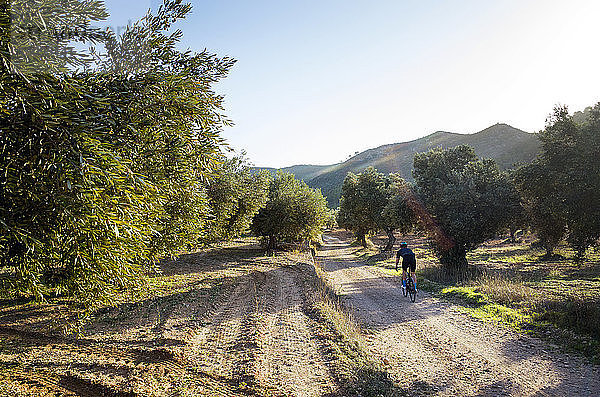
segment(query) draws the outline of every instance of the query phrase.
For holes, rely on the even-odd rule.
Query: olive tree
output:
[[[252,173],[243,156],[223,160],[223,162],[216,171],[216,175],[207,184],[207,193],[209,198],[211,217],[205,242],[212,242],[232,239],[240,236],[249,231],[253,218],[266,203],[270,179],[268,173],[264,171]]]
[[[396,239],[394,233],[397,229],[405,234],[415,223],[415,218],[412,210],[409,205],[410,187],[401,177],[395,174],[386,175],[377,171],[372,166],[357,175],[348,172],[343,185],[339,211],[337,217],[338,225],[354,232],[358,241],[363,247],[367,247],[367,235],[383,230],[389,236],[384,250],[388,251],[392,249]]]
[[[210,213],[209,200],[202,182],[212,178],[221,159],[220,146],[223,142],[219,132],[230,123],[222,110],[222,97],[213,92],[212,85],[226,76],[234,61],[229,58],[219,58],[205,51],[195,53],[177,49],[183,32],[173,29],[174,22],[185,17],[191,10],[191,5],[178,0],[167,0],[155,14],[148,14],[119,37],[110,32],[106,40],[106,56],[97,56],[100,72],[113,78],[113,89],[125,91],[110,103],[118,116],[115,122],[121,135],[117,150],[135,165],[135,171],[145,176],[156,187],[161,199],[160,214],[151,247],[159,255],[171,255],[190,248],[206,234]]]
[[[210,178],[222,143],[219,130],[228,123],[221,110],[221,98],[212,91],[212,85],[225,76],[234,61],[204,52],[197,54],[176,49],[181,32],[172,30],[172,24],[186,15],[191,8],[177,0],[167,1],[155,15],[149,14],[118,38],[114,34],[97,32],[89,27],[90,23],[107,17],[99,2],[63,1],[59,7],[51,0],[28,1],[22,0],[0,6],[2,45],[9,43],[14,48],[0,47],[0,130],[0,264],[3,268],[1,282],[10,291],[42,299],[57,294],[73,295],[86,307],[108,302],[111,293],[128,286],[139,285],[161,256],[179,252],[197,241],[206,227],[209,213],[208,199],[202,181]],[[12,10],[16,6],[25,21],[32,21],[39,30],[60,31],[60,24],[72,21],[79,28],[71,32],[79,36],[44,40],[50,36],[42,34],[40,43],[47,50],[51,47],[58,51],[29,51],[32,38],[14,33]],[[104,44],[105,53],[81,51],[69,45],[71,39]]]
[[[463,267],[467,266],[466,253],[493,236],[506,224],[505,216],[507,206],[511,201],[504,186],[508,183],[507,176],[501,173],[493,160],[479,160],[472,149],[467,146],[459,146],[448,150],[436,149],[415,155],[414,162],[414,175],[419,197],[441,231],[433,241],[435,248],[442,263],[452,267]]]
[[[296,180],[293,175],[288,173],[278,173],[270,182],[267,203],[254,218],[251,228],[256,235],[264,238],[268,249],[276,249],[279,243],[285,241],[295,242],[300,241],[316,241],[321,234],[328,218],[328,211],[325,199],[319,190],[310,189],[303,181]]]
[[[589,246],[596,244],[600,235],[600,103],[575,117],[570,116],[566,107],[557,107],[549,119],[546,128],[538,134],[542,144],[542,151],[536,160],[531,164],[521,168],[516,177],[519,188],[524,196],[535,229],[546,250],[546,255],[551,256],[554,248],[564,236],[581,257]]]
[[[352,173],[348,173],[342,186],[342,195],[340,199],[340,205],[337,220],[338,225],[355,233],[357,240],[363,247],[367,247],[367,235],[374,233],[380,229],[382,224],[382,213],[388,201],[388,189],[390,181],[384,174],[380,173],[372,167],[370,167],[358,175]]]
[[[408,183],[398,176],[392,175],[388,176],[394,180],[388,190],[388,201],[382,212],[380,227],[386,232],[388,239],[384,251],[388,251],[392,250],[396,240],[394,232],[397,231],[403,234],[410,232],[416,225],[418,220],[414,210],[414,195],[411,188]]]

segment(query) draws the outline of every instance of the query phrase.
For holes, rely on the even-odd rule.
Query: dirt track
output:
[[[280,267],[262,272],[255,271],[248,275],[211,315],[206,317],[206,326],[193,331],[188,344],[188,350],[184,354],[185,360],[192,366],[216,379],[234,380],[239,390],[241,381],[265,394],[308,396],[317,396],[333,392],[334,385],[321,354],[308,325],[309,320],[303,312],[302,282],[298,279],[303,274],[293,267]]]
[[[0,315],[0,396],[249,396],[319,396],[333,393],[340,388],[333,378],[329,357],[315,333],[315,322],[307,313],[305,281],[313,273],[309,255],[285,253],[272,257],[263,257],[260,248],[237,245],[229,249],[216,249],[204,253],[187,255],[177,260],[163,265],[164,274],[186,282],[186,290],[159,296],[152,296],[137,303],[109,308],[87,327],[85,337],[74,339],[49,331],[51,308],[3,308]]]
[[[600,396],[600,367],[585,363],[580,359],[560,352],[543,342],[495,325],[484,323],[459,311],[451,305],[420,291],[415,304],[402,296],[398,280],[358,261],[353,253],[357,249],[336,237],[324,236],[325,245],[319,253],[318,260],[338,292],[342,294],[367,334],[367,343],[369,351],[385,364],[386,368],[411,395],[464,396]]]
[[[0,396],[272,396],[357,395],[348,386],[348,373],[341,377],[340,370],[344,365],[336,351],[340,337],[321,323],[322,319],[315,315],[310,303],[314,273],[307,255],[282,252],[274,257],[265,257],[259,247],[242,243],[185,256],[162,265],[166,283],[175,283],[160,293],[153,293],[137,302],[120,304],[100,312],[83,337],[77,339],[63,336],[51,326],[63,309],[59,306],[0,306]],[[361,324],[368,352],[384,367],[409,395],[464,396],[600,396],[600,369],[577,358],[557,352],[545,343],[469,317],[450,305],[421,292],[414,305],[401,295],[398,280],[358,261],[347,241],[325,236],[325,245],[318,255],[318,262]],[[403,391],[395,390],[389,395],[405,395]]]

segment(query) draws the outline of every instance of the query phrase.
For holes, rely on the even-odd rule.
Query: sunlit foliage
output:
[[[359,174],[348,173],[344,181],[337,220],[339,225],[354,232],[361,246],[367,247],[367,236],[380,230],[385,231],[388,236],[388,241],[384,250],[391,250],[395,241],[394,231],[398,229],[402,232],[408,231],[415,222],[413,212],[408,205],[408,195],[411,189],[402,178],[394,174],[386,175],[377,171],[372,166]]]
[[[242,156],[225,160],[216,170],[215,175],[207,184],[207,191],[211,212],[211,218],[205,242],[212,242],[232,239],[241,236],[249,231],[253,218],[266,203],[270,180],[269,175],[265,170],[253,174]]]
[[[328,211],[325,199],[319,190],[310,189],[303,181],[296,180],[293,175],[288,173],[278,173],[276,177],[270,181],[268,200],[264,208],[260,210],[253,220],[252,229],[255,234],[264,238],[266,245],[269,249],[275,249],[280,242],[309,242],[317,240],[324,228],[328,218]]]
[[[467,264],[466,253],[493,236],[506,224],[507,208],[513,206],[515,198],[506,186],[510,183],[506,174],[501,173],[493,160],[479,160],[472,149],[467,146],[459,146],[448,150],[437,149],[415,155],[414,162],[414,173],[418,195],[446,238],[435,238],[433,242],[442,263],[454,267],[463,267]]]
[[[533,163],[520,169],[517,176],[518,185],[526,199],[526,204],[539,237],[547,251],[547,255],[551,255],[554,248],[565,235],[568,241],[578,252],[581,257],[587,248],[597,243],[600,233],[600,103],[594,107],[586,109],[583,113],[579,112],[574,117],[570,116],[566,107],[556,107],[545,128],[539,135],[542,145],[542,153]]]
[[[89,27],[90,22],[105,19],[106,12],[99,2],[37,0],[9,2],[41,29],[60,30],[62,22],[75,21],[81,27],[71,39],[104,45],[106,51],[77,52],[65,41],[49,40],[48,44],[64,51],[30,51],[31,38],[14,34],[15,25],[6,2],[0,9],[1,38],[0,89],[0,253],[1,279],[5,290],[34,296],[38,299],[61,294],[73,295],[86,307],[106,303],[113,291],[143,283],[143,276],[161,256],[177,253],[198,242],[207,224],[209,208],[203,185],[217,165],[222,141],[218,133],[228,122],[222,113],[221,99],[210,87],[226,75],[234,61],[204,52],[197,54],[176,49],[182,32],[172,30],[172,24],[190,11],[190,7],[177,0],[167,1],[154,16],[149,14],[119,37],[110,32],[101,33]],[[21,48],[21,58],[13,58],[15,47]]]

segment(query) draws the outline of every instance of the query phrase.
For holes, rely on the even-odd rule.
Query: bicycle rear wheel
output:
[[[411,277],[409,277],[407,281],[407,288],[409,297],[412,303],[413,302],[414,303],[416,299],[416,290],[414,284],[414,283]]]

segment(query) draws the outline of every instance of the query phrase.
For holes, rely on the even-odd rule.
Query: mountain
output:
[[[307,182],[318,175],[323,171],[328,169],[331,165],[296,165],[279,169],[267,167],[255,167],[255,170],[265,170],[274,175],[279,171],[281,171],[294,174],[297,179],[303,180]]]
[[[519,164],[531,162],[537,155],[540,145],[536,135],[528,133],[505,124],[497,124],[473,134],[461,134],[439,131],[419,139],[408,142],[390,144],[367,150],[356,155],[344,162],[328,166],[302,165],[288,167],[280,170],[293,173],[298,179],[302,179],[310,186],[314,188],[320,188],[327,199],[330,207],[336,207],[339,201],[343,180],[348,172],[358,173],[371,166],[384,173],[398,173],[407,180],[412,181],[413,158],[415,153],[424,152],[434,148],[449,148],[464,144],[473,147],[477,155],[481,158],[490,158],[495,160],[501,169],[507,169]],[[274,173],[276,169],[266,169]]]

